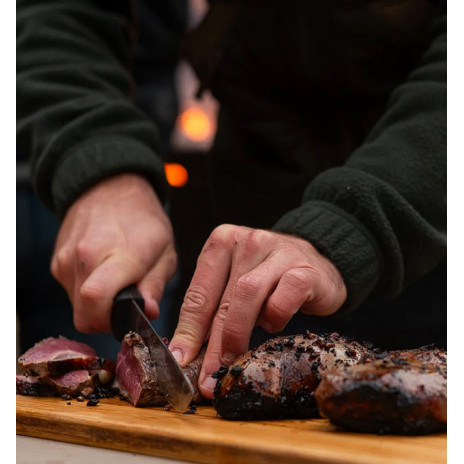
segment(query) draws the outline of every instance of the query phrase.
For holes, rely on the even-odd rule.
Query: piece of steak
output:
[[[96,386],[100,384],[99,379],[97,374],[92,374],[85,370],[75,370],[56,377],[45,377],[42,381],[49,384],[59,395],[68,395],[72,397],[83,396],[87,396],[94,392]]]
[[[157,381],[154,364],[151,359],[149,351],[142,338],[136,332],[128,332],[122,341],[120,350],[117,356],[115,377],[117,381],[115,385],[123,396],[132,404],[136,406],[165,405],[166,401],[164,397],[157,387]]]
[[[158,386],[156,367],[151,359],[149,351],[142,338],[136,332],[129,332],[124,338],[121,344],[121,349],[117,356],[116,367],[116,381],[114,386],[119,389],[120,393],[134,406],[165,406],[168,402]],[[203,360],[205,350],[191,363],[184,368],[184,369],[195,390],[195,395],[192,401],[198,403],[205,400],[198,390],[198,378]]]
[[[56,338],[50,337],[37,343],[23,354],[18,360],[19,367],[22,374],[29,376],[36,376],[40,377],[51,376],[58,376],[66,373],[72,370],[87,369],[89,370],[98,369],[101,363],[94,349],[83,343],[72,340],[60,336]]]
[[[18,361],[19,367],[23,375],[16,375],[16,390],[18,394],[38,396],[59,396],[65,395],[73,397],[82,395],[87,396],[94,394],[96,389],[103,394],[103,389],[111,385],[114,376],[115,366],[114,361],[98,357],[93,349],[87,345],[64,337],[54,338],[50,337],[39,342],[21,356]]]
[[[29,396],[42,396],[47,397],[58,396],[57,392],[50,384],[46,383],[39,377],[25,376],[17,373],[16,378],[16,394],[19,394]]]
[[[353,431],[383,434],[389,433],[406,434],[422,434],[446,431],[447,421],[447,351],[435,348],[425,347],[413,350],[395,351],[383,354],[373,361],[332,371],[325,375],[315,394],[320,413],[335,425]]]
[[[363,345],[342,336],[337,333],[318,335],[309,332],[299,335],[276,337],[239,357],[230,367],[224,366],[214,374],[218,379],[214,393],[213,403],[217,411],[223,418],[233,420],[252,420],[317,417],[318,413],[314,392],[325,372],[335,367],[356,364],[373,354],[370,349]]]

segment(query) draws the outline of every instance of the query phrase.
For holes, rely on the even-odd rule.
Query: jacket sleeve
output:
[[[39,1],[17,0],[17,149],[31,158],[33,183],[40,199],[59,216],[63,215],[74,200],[89,187],[103,178],[123,172],[141,173],[148,178],[162,200],[166,200],[167,188],[162,161],[159,157],[159,136],[153,123],[137,109],[132,101],[133,85],[130,69],[135,33],[131,0],[43,0]]]
[[[330,169],[317,176],[305,190],[302,205],[284,216],[275,225],[274,230],[298,235],[312,242],[320,252],[332,260],[343,275],[348,291],[348,300],[340,311],[347,312],[359,306],[372,292],[387,298],[395,298],[405,288],[433,269],[446,255],[446,18],[441,16],[434,26],[434,38],[420,63],[404,83],[393,91],[383,115],[360,147],[355,150],[343,166]]]

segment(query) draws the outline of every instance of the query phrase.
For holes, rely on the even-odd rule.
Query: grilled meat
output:
[[[117,387],[122,395],[135,406],[162,406],[167,404],[166,398],[158,388],[158,382],[155,365],[151,359],[149,351],[142,338],[134,332],[129,332],[124,338],[121,345],[121,349],[118,355],[116,365],[116,377]],[[205,400],[198,390],[198,378],[203,360],[204,354],[204,349],[195,360],[183,369],[186,373],[195,389],[195,394],[193,401],[198,403]]]
[[[303,335],[277,337],[266,342],[254,350],[249,351],[237,359],[231,367],[224,366],[214,374],[218,381],[215,388],[213,403],[217,411],[223,418],[233,420],[277,419],[286,418],[303,418],[319,416],[314,393],[324,373],[335,367],[341,367],[356,364],[373,355],[369,348],[361,344],[341,336],[337,333],[318,335],[308,332]]]
[[[322,380],[315,393],[318,407],[321,414],[329,419],[333,424],[352,431],[378,433],[421,434],[446,431],[447,415],[447,369],[446,365],[447,357],[446,351],[428,347],[414,350],[396,351],[378,354],[378,359],[370,360],[358,365],[348,366],[328,372]]]
[[[151,359],[149,351],[142,338],[137,334],[133,332],[129,332],[124,338],[121,345],[121,349],[118,354],[116,364],[116,380],[120,393],[135,406],[161,405],[167,403],[157,386],[157,380],[155,374],[155,365]]]
[[[23,354],[18,360],[20,370],[24,375],[40,377],[62,375],[72,370],[87,369],[98,369],[100,364],[99,359],[94,349],[83,343],[68,339],[61,336],[56,338],[50,337],[43,340],[37,343]]]
[[[75,397],[80,395],[89,396],[102,387],[109,385],[113,380],[115,365],[113,361],[98,357],[93,349],[85,344],[62,337],[54,338],[50,337],[37,343],[20,357],[18,361],[19,369],[23,375],[16,375],[16,390],[17,394],[37,396],[57,396],[64,395]]]

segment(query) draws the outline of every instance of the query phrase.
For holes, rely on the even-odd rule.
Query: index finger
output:
[[[228,280],[232,258],[232,253],[224,237],[219,236],[213,232],[199,256],[196,269],[189,287],[187,291],[180,311],[178,324],[170,344],[169,348],[179,363],[184,366],[193,360],[199,352],[206,338]]]

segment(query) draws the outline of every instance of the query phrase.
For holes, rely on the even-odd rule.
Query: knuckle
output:
[[[97,305],[104,301],[106,295],[103,288],[101,288],[94,286],[86,285],[84,284],[79,291],[79,296],[83,303],[92,305]]]
[[[61,276],[71,265],[71,260],[70,258],[71,254],[68,248],[62,248],[56,252],[52,260],[51,269],[54,276],[57,277]]]
[[[203,252],[213,249],[220,248],[230,243],[231,238],[234,235],[236,227],[228,224],[223,224],[214,228],[204,246]]]
[[[93,248],[89,242],[85,240],[82,240],[77,243],[75,254],[77,261],[80,265],[84,265],[87,268],[91,268],[94,260],[94,252]]]
[[[196,285],[189,288],[186,293],[184,299],[181,310],[184,314],[187,313],[196,314],[203,311],[207,310],[210,299],[208,292],[204,287]]]
[[[260,279],[255,275],[246,274],[240,277],[237,281],[235,290],[238,294],[246,296],[252,296],[258,294],[262,285]]]
[[[294,268],[286,272],[283,277],[287,285],[298,290],[307,290],[313,283],[316,277],[314,272],[312,270],[303,268]]]
[[[217,320],[218,320],[222,323],[224,323],[226,319],[229,307],[229,303],[227,302],[223,303],[221,303],[221,304],[218,308],[215,316]]]

